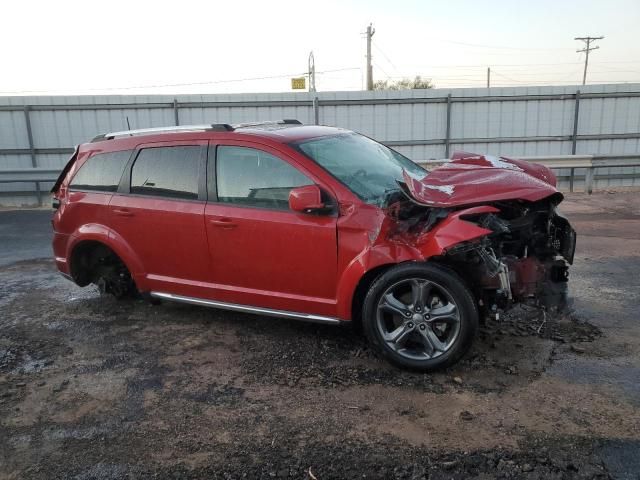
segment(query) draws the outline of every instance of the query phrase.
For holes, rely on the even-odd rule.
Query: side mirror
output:
[[[291,210],[304,213],[311,213],[325,208],[325,206],[321,199],[321,193],[320,188],[316,185],[308,185],[304,186],[298,187],[292,189],[289,194],[289,206]]]

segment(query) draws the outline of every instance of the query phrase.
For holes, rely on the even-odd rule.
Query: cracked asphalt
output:
[[[241,478],[466,478],[599,478],[640,479],[640,193],[570,194],[561,207],[579,233],[576,260],[571,275],[572,313],[556,319],[546,318],[532,309],[516,309],[502,320],[485,324],[470,354],[450,370],[429,375],[401,371],[374,357],[359,333],[350,328],[323,326],[176,304],[150,305],[138,300],[120,301],[100,296],[95,288],[80,289],[56,274],[50,251],[50,210],[0,211],[0,479]]]

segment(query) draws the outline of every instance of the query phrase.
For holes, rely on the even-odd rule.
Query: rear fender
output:
[[[481,227],[474,223],[464,220],[465,216],[475,215],[485,213],[495,213],[499,211],[497,208],[490,206],[478,206],[457,211],[449,216],[429,231],[418,238],[416,244],[424,259],[444,254],[446,250],[460,243],[477,239],[487,235],[493,233],[491,230]]]
[[[134,280],[138,289],[142,291],[146,290],[145,285],[146,272],[140,259],[135,253],[129,244],[117,233],[111,229],[101,224],[86,224],[77,229],[70,237],[67,248],[66,258],[69,262],[73,251],[77,245],[84,241],[97,241],[107,246],[123,261]]]

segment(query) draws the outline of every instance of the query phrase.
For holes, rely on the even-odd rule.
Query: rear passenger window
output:
[[[131,193],[186,199],[198,199],[199,169],[201,146],[178,146],[174,147],[160,147],[141,149],[133,166],[131,177]]]
[[[218,146],[217,151],[217,193],[219,202],[258,207],[280,209],[288,209],[288,199],[290,190],[295,187],[314,184],[314,183],[288,163],[266,152],[246,147]]]
[[[131,154],[130,150],[92,155],[81,167],[72,180],[70,184],[70,189],[112,192],[116,192],[125,166]]]

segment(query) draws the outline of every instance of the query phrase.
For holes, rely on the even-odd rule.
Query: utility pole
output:
[[[490,88],[490,76],[491,70],[490,72],[490,67],[487,67],[487,88]]]
[[[578,50],[575,52],[580,53],[585,52],[585,63],[584,67],[583,80],[582,84],[585,85],[586,83],[587,69],[588,65],[589,53],[592,50],[599,49],[599,46],[591,47],[591,42],[598,40],[604,39],[604,36],[594,37],[586,36],[588,37],[575,37],[574,40],[579,40],[585,42],[585,48],[581,50]]]
[[[371,22],[367,29],[366,33],[367,39],[367,52],[366,56],[367,62],[367,90],[373,90],[372,60],[371,51],[371,45],[372,37],[375,33],[375,29],[373,28]]]
[[[316,92],[316,86],[315,79],[316,81],[315,66],[315,62],[313,52],[312,50],[309,55],[308,62],[309,87],[309,92]]]

